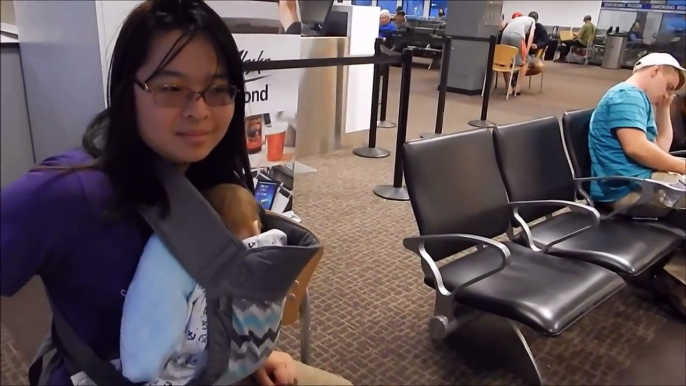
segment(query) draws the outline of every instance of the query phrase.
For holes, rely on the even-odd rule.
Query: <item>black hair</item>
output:
[[[532,18],[537,22],[538,22],[539,16],[537,12],[533,11],[532,11],[527,15]]]
[[[228,27],[219,16],[203,0],[147,0],[136,7],[128,16],[122,26],[113,51],[108,80],[107,108],[96,116],[89,125],[82,139],[82,145],[85,151],[94,158],[94,166],[107,174],[113,187],[116,207],[159,206],[165,214],[170,210],[167,193],[156,169],[156,153],[140,138],[134,95],[136,74],[147,58],[153,38],[164,32],[180,31],[181,35],[150,78],[167,65],[195,37],[201,35],[209,39],[214,46],[219,61],[225,65],[229,80],[238,90],[234,103],[234,114],[225,135],[205,159],[190,165],[186,175],[198,190],[204,190],[221,183],[237,182],[254,192],[244,128],[245,108],[243,67],[238,48]]]

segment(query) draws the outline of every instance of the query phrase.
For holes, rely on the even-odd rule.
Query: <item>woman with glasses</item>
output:
[[[200,191],[222,183],[236,183],[254,190],[251,176],[244,129],[245,108],[242,63],[235,41],[221,18],[202,0],[150,0],[141,3],[126,19],[115,44],[110,69],[107,109],[98,114],[86,130],[81,148],[52,157],[1,192],[1,296],[12,296],[37,274],[42,280],[50,300],[80,340],[100,358],[110,360],[118,357],[123,301],[145,245],[153,232],[136,210],[139,206],[154,206],[168,212],[171,208],[163,182],[154,165],[160,159],[177,166]],[[281,384],[349,385],[344,379],[296,362],[287,354],[274,351],[265,362],[254,367],[254,382],[262,385]],[[56,352],[38,379],[30,372],[31,381],[54,385],[72,384],[75,371],[64,364],[65,350],[55,341]]]

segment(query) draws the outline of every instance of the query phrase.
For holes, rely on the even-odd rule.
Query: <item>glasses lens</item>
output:
[[[204,98],[206,103],[210,106],[225,106],[231,104],[235,99],[237,93],[237,89],[233,86],[222,85],[220,86],[214,86],[207,90],[204,94]]]
[[[176,86],[168,86],[164,85],[153,89],[152,93],[156,104],[163,107],[183,107],[191,101],[196,96],[196,92],[188,88]],[[214,107],[221,106],[225,106],[233,103],[238,91],[235,86],[213,86],[205,91],[203,95],[206,105]]]
[[[181,107],[188,103],[195,93],[195,92],[187,88],[176,86],[169,86],[165,85],[153,89],[153,96],[156,103],[163,107]]]

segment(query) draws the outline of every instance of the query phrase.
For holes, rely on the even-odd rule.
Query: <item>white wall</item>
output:
[[[598,0],[572,1],[522,1],[504,0],[502,11],[505,16],[505,20],[509,22],[511,14],[517,11],[527,14],[532,11],[538,12],[539,16],[539,22],[544,25],[550,26],[571,27],[580,27],[583,23],[583,17],[591,14],[593,23],[597,24],[602,2]]]
[[[630,30],[632,26],[636,19],[637,13],[635,12],[625,11],[603,10],[601,16],[596,25],[599,29],[606,29],[610,27],[619,27],[621,32],[626,32]],[[661,14],[660,19],[661,21]],[[658,25],[659,28],[659,22]]]
[[[0,22],[5,23],[12,24],[16,24],[15,17],[14,5],[13,0],[0,0]]]
[[[96,3],[92,0],[76,1],[18,1],[14,3],[17,26],[19,33],[22,64],[35,154],[38,161],[78,146],[85,128],[95,115],[105,107],[101,62],[99,55],[99,36],[96,18]]]
[[[19,49],[16,45],[11,47],[3,44],[1,49],[0,60],[0,71],[1,75],[0,90],[0,103],[1,107],[0,122],[0,187],[4,187],[18,178],[29,170],[35,164],[26,98],[24,87]]]

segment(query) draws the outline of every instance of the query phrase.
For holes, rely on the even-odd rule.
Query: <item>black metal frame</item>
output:
[[[403,179],[402,156],[403,146],[406,141],[407,133],[408,114],[409,108],[413,49],[405,48],[401,56],[402,71],[399,108],[398,129],[396,137],[395,165],[394,170],[393,185],[382,185],[376,186],[373,190],[374,194],[382,198],[395,201],[409,201],[409,195],[406,187],[403,186]]]
[[[381,69],[381,64],[374,63],[372,91],[370,119],[370,125],[368,137],[368,145],[353,149],[353,154],[365,158],[384,158],[390,156],[390,151],[385,149],[376,147],[377,128],[379,122],[377,121],[379,105],[379,100]],[[383,56],[381,51],[381,47],[383,39],[377,38],[375,42],[375,52],[374,57],[378,58]],[[382,100],[382,110],[385,119],[385,101]],[[388,77],[386,75],[386,88],[385,93],[387,98],[387,81]],[[388,66],[388,64],[383,65]]]
[[[470,126],[478,128],[495,128],[497,125],[487,119],[488,110],[493,78],[493,65],[495,49],[497,42],[497,37],[493,34],[489,39],[489,51],[487,64],[486,77],[484,87],[484,93],[482,99],[482,105],[480,119],[467,122]]]
[[[381,68],[381,97],[379,119],[377,122],[377,127],[388,129],[397,127],[397,123],[386,120],[387,110],[388,94],[390,70],[390,64],[383,64]],[[381,53],[387,56],[400,56],[400,54],[381,45],[380,48]]]

